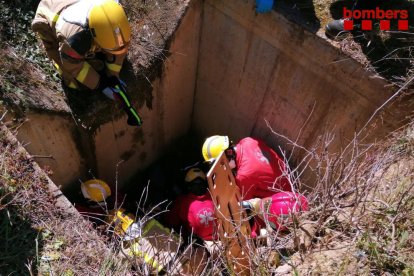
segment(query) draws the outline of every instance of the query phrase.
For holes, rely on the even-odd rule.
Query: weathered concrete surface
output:
[[[33,181],[37,180],[38,182],[41,177],[47,181],[47,191],[50,195],[55,200],[54,205],[67,215],[69,214],[78,218],[80,218],[80,214],[76,210],[75,208],[62,193],[61,191],[50,178],[49,178],[38,164],[40,162],[34,162],[33,156],[27,152],[27,151],[17,139],[4,124],[0,121],[0,132],[1,138],[8,141],[12,145],[17,146],[17,152],[23,156],[28,160],[31,160],[31,166],[33,166],[34,171],[32,172],[33,176]],[[18,160],[18,156],[15,156],[16,160]]]
[[[275,12],[256,15],[253,9],[254,1],[218,0],[206,0],[204,4],[201,41],[198,66],[197,87],[194,108],[193,126],[202,137],[217,134],[227,134],[236,141],[244,136],[255,136],[263,138],[276,149],[279,145],[288,150],[292,149],[287,140],[273,134],[266,124],[266,120],[275,131],[307,148],[312,148],[318,136],[326,132],[331,132],[335,138],[330,146],[332,151],[338,151],[351,140],[355,132],[363,126],[375,111],[380,106],[394,93],[386,88],[387,83],[364,69],[355,61],[345,56],[322,39],[291,23]],[[399,115],[389,112],[383,116],[383,122],[371,133],[372,137],[380,137],[401,124]],[[302,156],[296,152],[296,160]]]
[[[199,43],[201,3],[195,0],[189,7],[172,39],[169,50],[170,54],[163,65],[163,74],[152,83],[154,97],[152,110],[145,108],[140,110],[144,123],[141,128],[131,127],[126,124],[125,118],[101,126],[94,138],[95,142],[96,169],[99,177],[110,182],[114,183],[117,167],[118,169],[118,181],[122,183],[136,173],[144,169],[163,154],[164,150],[168,148],[176,139],[186,134],[190,128],[196,77],[195,73],[197,65]],[[125,160],[117,166],[121,160]]]
[[[81,147],[80,138],[79,140],[77,127],[70,115],[56,114],[49,113],[43,114],[30,111],[25,114],[26,118],[26,122],[22,124],[17,133],[17,138],[40,166],[46,170],[53,172],[50,176],[53,181],[59,186],[64,187],[70,183],[77,182],[85,174],[88,167],[83,156],[84,151]]]

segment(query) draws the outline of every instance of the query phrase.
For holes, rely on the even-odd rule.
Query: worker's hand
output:
[[[128,116],[127,124],[133,126],[142,126],[142,120],[132,105],[129,97],[126,91],[126,87],[125,83],[116,77],[111,77],[107,78],[101,78],[101,82],[106,86],[102,89],[102,93],[106,95],[109,98],[119,103]]]
[[[252,207],[251,210],[254,214],[259,214],[261,211],[261,199],[257,198],[253,198],[246,201],[249,202],[250,206]]]
[[[115,101],[116,100],[115,95],[117,93],[115,89],[116,88],[109,87],[105,87],[102,91],[103,94],[108,98]]]
[[[259,13],[265,13],[271,11],[273,6],[273,0],[256,0],[256,12]]]

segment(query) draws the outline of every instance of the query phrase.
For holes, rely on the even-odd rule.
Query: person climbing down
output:
[[[130,26],[123,8],[116,0],[41,0],[39,4],[31,26],[33,31],[38,34],[48,55],[61,77],[64,90],[69,91],[85,91],[89,90],[102,92],[107,97],[117,102],[128,115],[127,124],[136,126],[140,126],[142,121],[137,112],[131,104],[131,100],[126,92],[126,84],[118,77],[127,53],[131,35]]]
[[[217,239],[216,232],[216,222],[214,204],[208,190],[208,185],[205,173],[200,168],[190,168],[185,175],[185,183],[186,193],[178,196],[174,201],[170,210],[165,216],[165,220],[166,224],[178,230],[180,226],[183,226],[182,233],[188,236],[193,234],[205,241],[211,241]]]
[[[242,139],[234,146],[227,136],[214,135],[206,139],[202,147],[202,155],[206,161],[216,158],[224,151],[229,161],[230,167],[234,170],[236,183],[240,189],[243,200],[248,200],[254,198],[261,198],[270,197],[278,191],[293,191],[290,183],[287,169],[284,162],[273,149],[269,147],[261,140],[249,137]]]

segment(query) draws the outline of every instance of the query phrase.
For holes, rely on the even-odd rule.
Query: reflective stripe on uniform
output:
[[[68,86],[70,87],[68,88],[77,89],[78,87],[78,86],[75,82],[71,81]]]
[[[48,20],[50,22],[56,23],[59,17],[59,14],[55,13],[44,7],[39,7],[37,11],[37,13],[44,15]]]
[[[59,74],[60,75],[64,74],[63,73],[63,72],[60,67],[56,62],[53,62],[54,67],[55,67]]]
[[[110,63],[106,63],[106,67],[111,71],[118,73],[119,73],[122,67],[121,65]]]
[[[154,259],[148,254],[147,253],[143,253],[145,254],[144,257],[144,261],[149,264],[151,264],[154,268],[158,270],[158,272],[162,270],[163,267]]]
[[[64,75],[63,74],[63,72],[60,67],[56,62],[53,62],[53,64],[57,71],[60,76]],[[77,89],[79,88],[77,83],[73,81],[70,81],[70,84],[69,82],[68,87],[73,89]]]
[[[91,67],[89,63],[85,62],[84,63],[82,69],[80,71],[76,77],[76,78],[79,82],[84,83],[85,80],[88,74]]]
[[[118,88],[119,92],[119,93],[123,99],[124,103],[126,104],[128,108],[132,106],[131,105],[126,96],[118,86],[115,88]]]
[[[37,33],[37,35],[38,35],[40,39],[45,40],[46,40],[46,37],[41,34],[42,33]]]
[[[163,269],[163,266],[160,264],[152,257],[147,253],[139,250],[139,245],[136,243],[135,243],[131,246],[131,250],[129,255],[141,257],[145,258],[144,259],[145,263],[149,264],[159,272]]]

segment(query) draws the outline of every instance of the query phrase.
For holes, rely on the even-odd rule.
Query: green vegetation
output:
[[[56,72],[37,38],[33,31],[31,29],[31,22],[34,17],[35,6],[37,5],[38,1],[22,1],[19,7],[16,7],[15,1],[8,1],[0,0],[0,48],[6,48],[11,47],[17,55],[41,68],[45,74],[47,76],[53,81],[57,81],[58,79]]]

